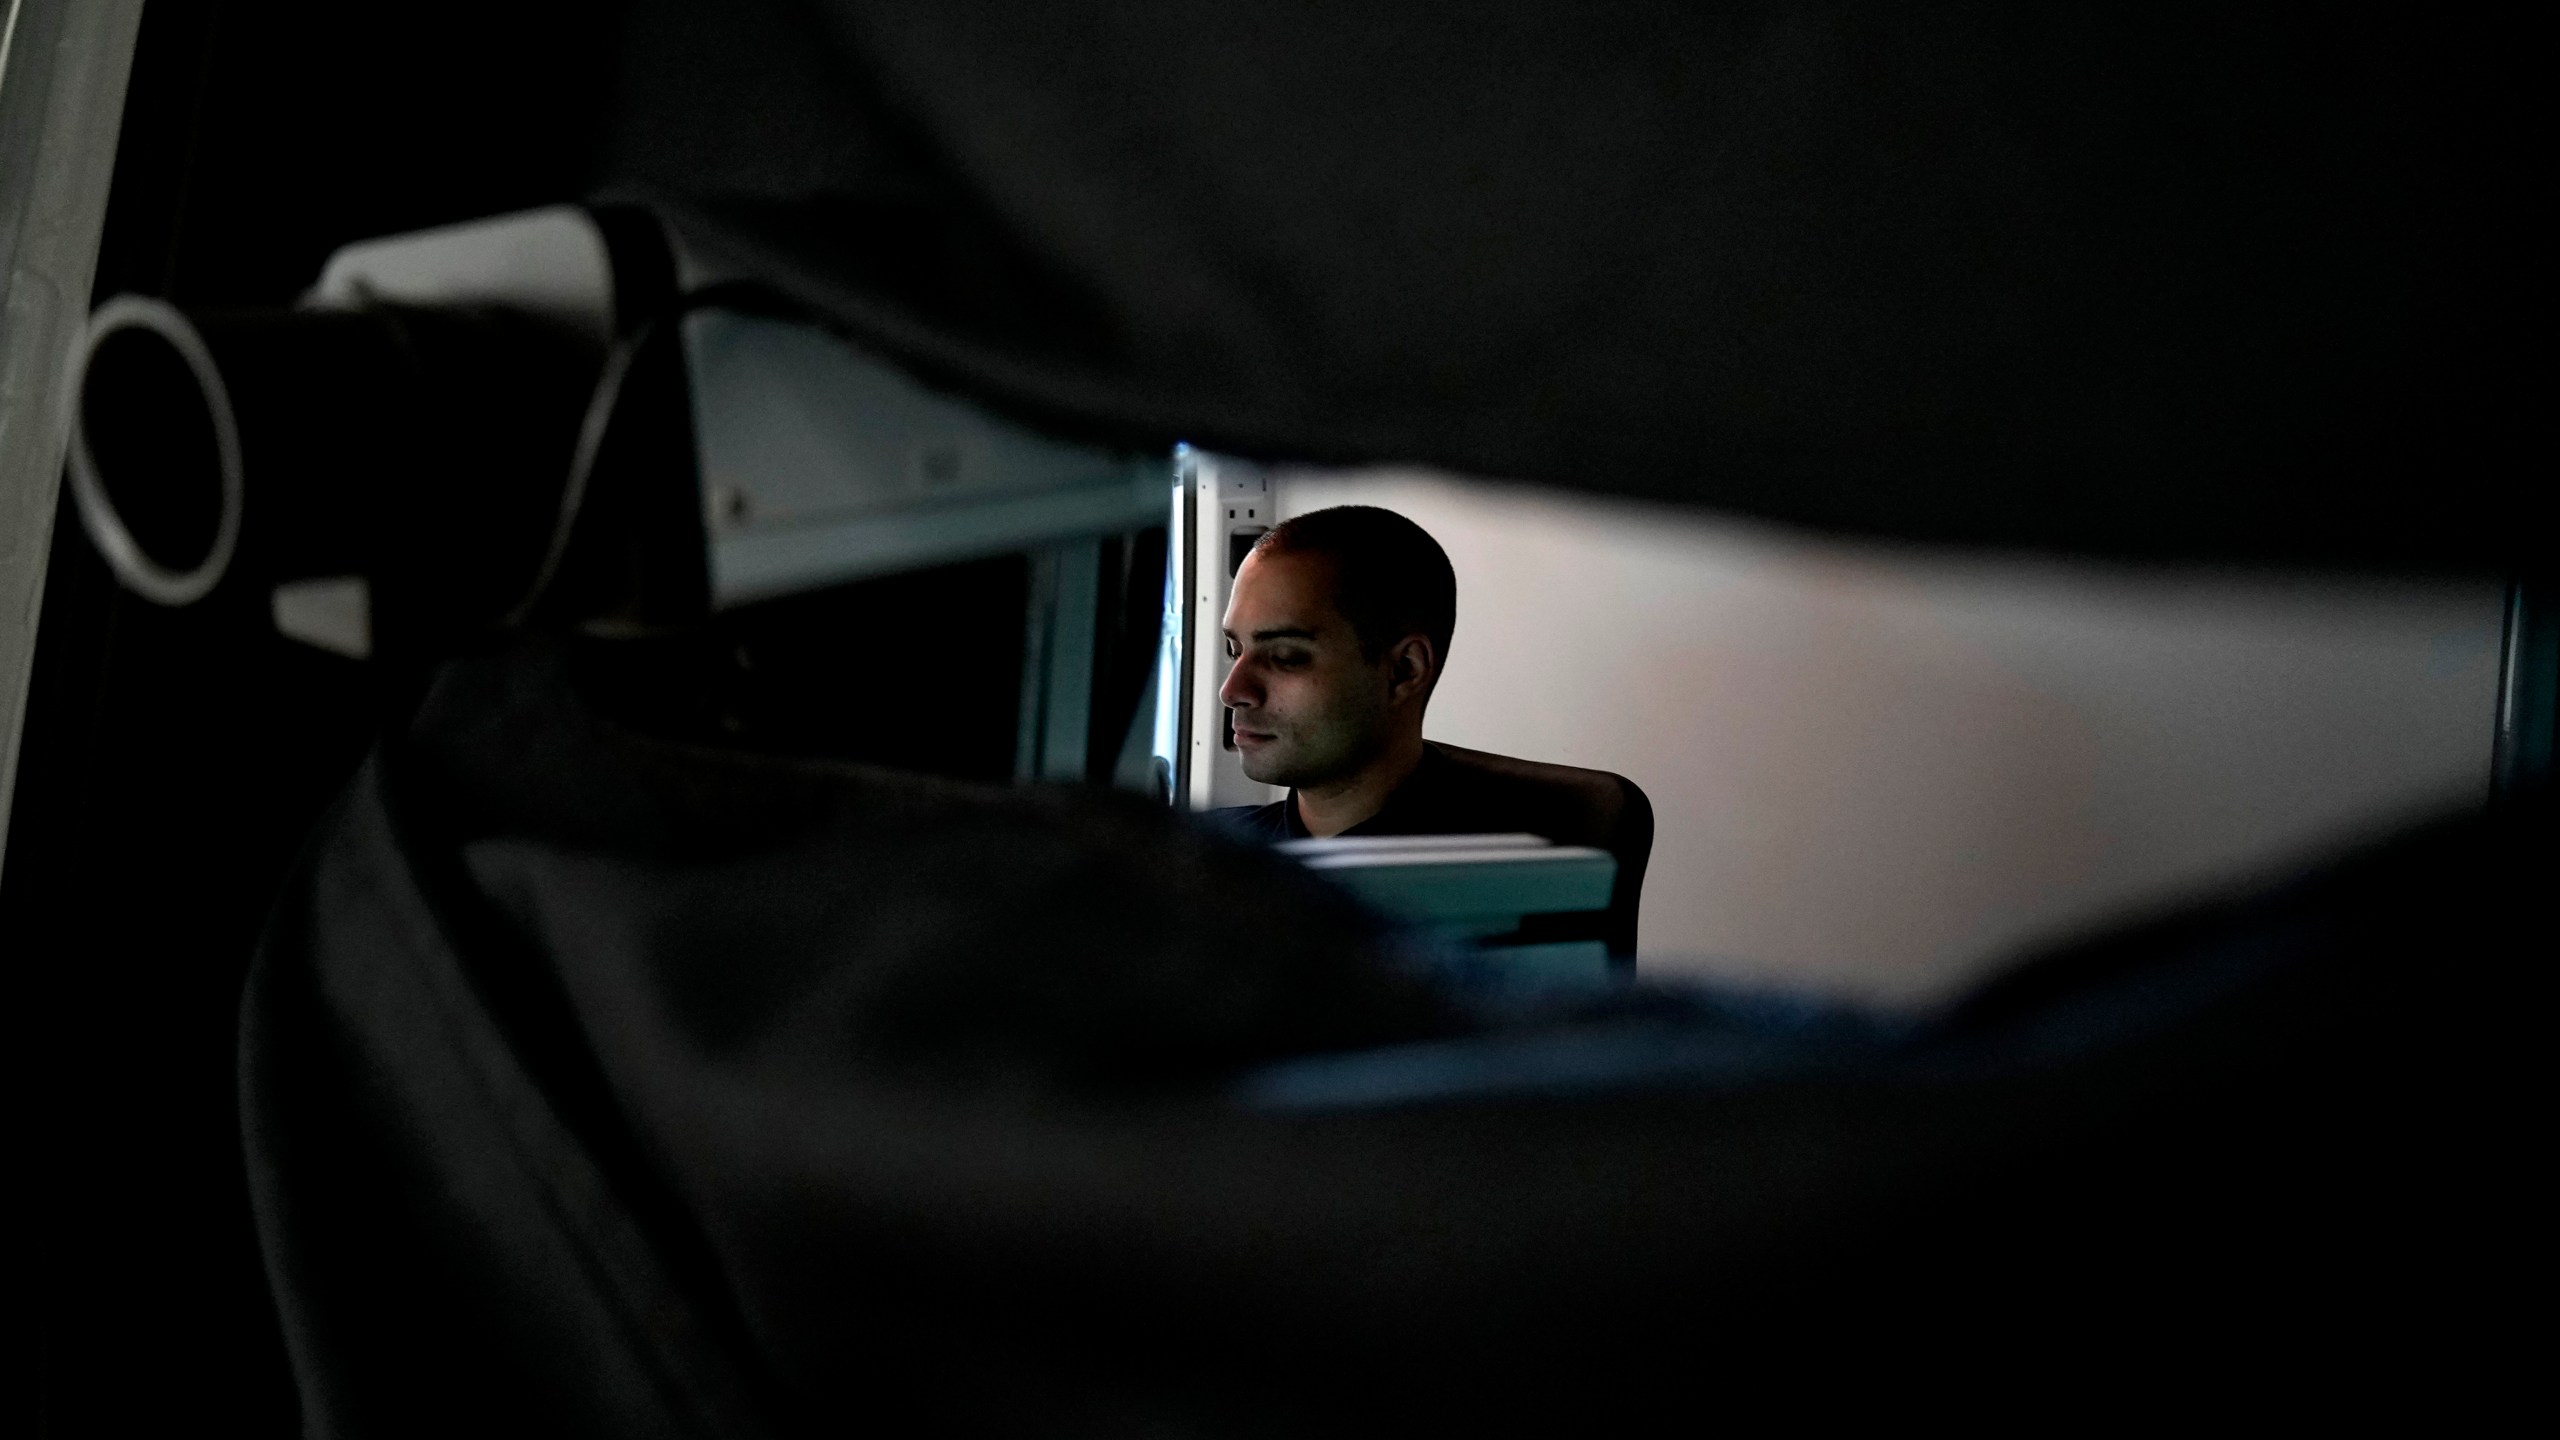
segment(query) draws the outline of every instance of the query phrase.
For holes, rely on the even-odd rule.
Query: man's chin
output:
[[[1246,777],[1258,783],[1285,787],[1296,786],[1303,781],[1302,767],[1292,764],[1290,755],[1277,753],[1279,746],[1267,740],[1260,746],[1249,749],[1239,747],[1240,765]]]

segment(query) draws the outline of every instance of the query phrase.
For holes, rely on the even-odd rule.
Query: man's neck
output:
[[[1337,835],[1378,815],[1397,788],[1416,770],[1424,755],[1424,743],[1419,731],[1401,737],[1369,765],[1342,780],[1298,788],[1294,793],[1299,819],[1310,836],[1324,838]]]

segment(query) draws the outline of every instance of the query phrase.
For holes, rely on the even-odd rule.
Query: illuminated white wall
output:
[[[1451,665],[1429,719],[1432,738],[1493,751],[1622,772],[1652,796],[1660,825],[1644,899],[1641,965],[1648,971],[1783,981],[1895,1000],[1926,999],[2018,950],[2238,876],[2270,873],[2417,815],[2478,801],[2486,786],[2499,628],[2496,585],[2360,586],[2096,568],[1841,546],[1691,515],[1383,472],[1282,477],[1283,511],[1372,502],[1406,513],[1441,539],[1457,568],[1461,595]]]

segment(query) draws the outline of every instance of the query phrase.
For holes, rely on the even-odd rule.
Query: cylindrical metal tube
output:
[[[73,483],[84,525],[127,587],[164,604],[192,604],[227,582],[265,586],[314,576],[361,575],[373,586],[376,629],[418,643],[489,627],[522,600],[549,541],[596,362],[533,322],[500,311],[399,308],[182,313],[160,301],[121,296],[98,311],[79,356],[72,441]]]

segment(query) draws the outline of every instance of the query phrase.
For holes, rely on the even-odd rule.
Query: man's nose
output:
[[[1260,698],[1259,687],[1253,684],[1243,657],[1239,657],[1232,662],[1218,693],[1222,704],[1230,709],[1247,708],[1258,703]]]

